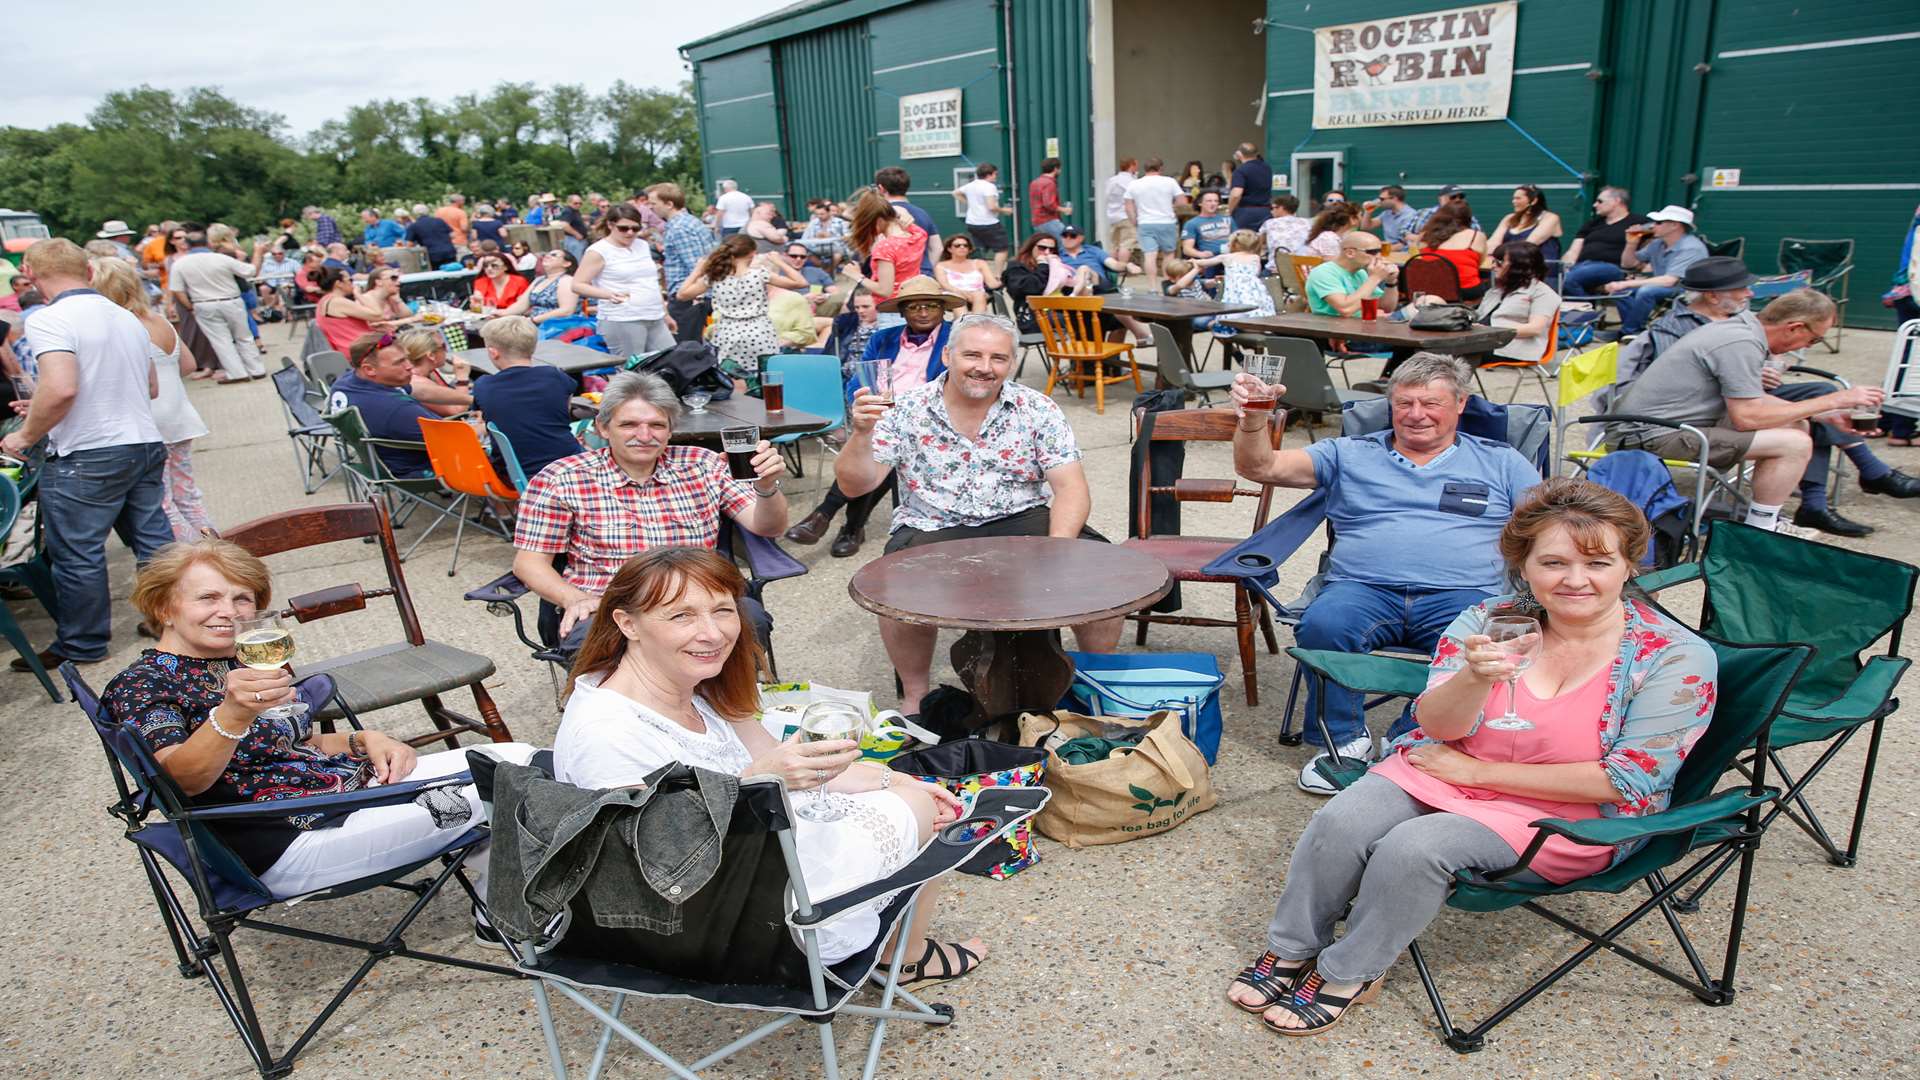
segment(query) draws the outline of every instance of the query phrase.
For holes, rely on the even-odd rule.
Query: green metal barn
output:
[[[1002,191],[1023,234],[1025,188],[1043,157],[1062,157],[1061,195],[1082,227],[1104,226],[1097,188],[1122,156],[1162,156],[1171,172],[1190,159],[1218,172],[1242,139],[1263,145],[1277,182],[1310,203],[1335,186],[1362,198],[1394,182],[1420,207],[1444,184],[1460,183],[1489,227],[1519,182],[1540,185],[1572,234],[1602,183],[1628,187],[1640,211],[1674,202],[1694,207],[1702,234],[1717,242],[1744,236],[1746,261],[1759,273],[1775,271],[1781,238],[1853,239],[1857,255],[1848,324],[1890,327],[1892,314],[1878,303],[1920,193],[1920,117],[1910,89],[1920,68],[1920,22],[1914,0],[1522,0],[1445,9],[1446,0],[809,0],[682,47],[695,72],[707,178],[734,178],[744,190],[798,217],[811,197],[843,198],[882,165],[903,164],[913,177],[912,196],[948,230],[959,227],[950,193],[981,160],[1000,164]],[[1350,25],[1351,62],[1316,61],[1316,33]],[[1487,88],[1505,106],[1489,119],[1447,123],[1448,102],[1473,104]],[[1360,102],[1369,119],[1314,125],[1321,98]],[[1500,18],[1509,36],[1488,50],[1471,42],[1476,19]],[[902,157],[903,99],[914,154]]]

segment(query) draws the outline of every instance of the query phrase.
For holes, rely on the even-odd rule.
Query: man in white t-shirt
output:
[[[997,166],[989,162],[981,162],[976,166],[974,179],[952,192],[958,209],[963,209],[966,229],[978,252],[991,252],[996,276],[1003,272],[1008,258],[1010,243],[1004,224],[999,220],[1001,216],[1012,216],[1013,207],[1000,205],[997,183]]]
[[[1170,257],[1177,257],[1179,240],[1176,206],[1184,205],[1188,200],[1176,180],[1160,174],[1164,164],[1159,157],[1150,157],[1144,162],[1142,175],[1127,187],[1123,201],[1127,219],[1137,230],[1139,245],[1146,257],[1147,276],[1150,282],[1160,281],[1160,255],[1164,252]]]
[[[1102,208],[1107,227],[1107,252],[1122,260],[1130,260],[1134,249],[1138,247],[1137,230],[1125,211],[1126,191],[1137,178],[1138,161],[1130,156],[1120,159],[1118,170],[1103,186]]]
[[[88,256],[69,240],[55,238],[36,242],[25,254],[22,269],[49,300],[26,325],[39,370],[35,394],[26,404],[24,424],[0,440],[0,451],[21,458],[44,439],[48,455],[37,488],[57,598],[57,640],[39,656],[48,668],[69,660],[84,663],[106,659],[111,635],[111,600],[105,553],[106,537],[119,525],[142,563],[174,539],[162,508],[165,449],[150,406],[158,388],[146,330],[134,315],[91,290]],[[14,661],[13,670],[29,671],[24,657]]]
[[[723,239],[742,230],[750,219],[754,204],[752,198],[747,194],[738,190],[737,183],[729,178],[719,181],[719,194],[714,205],[717,211],[720,235]]]

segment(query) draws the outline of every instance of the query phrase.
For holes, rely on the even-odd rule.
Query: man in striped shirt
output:
[[[711,308],[704,297],[693,301],[681,301],[675,295],[682,284],[693,274],[699,263],[716,245],[713,235],[699,220],[685,209],[685,196],[678,184],[663,182],[648,187],[645,201],[665,222],[661,232],[661,246],[665,276],[665,292],[668,313],[676,329],[676,341],[699,341]]]

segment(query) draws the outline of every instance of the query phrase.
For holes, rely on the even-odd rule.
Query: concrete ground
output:
[[[1909,711],[1891,720],[1859,868],[1838,870],[1784,821],[1760,851],[1734,1004],[1716,1009],[1610,954],[1595,958],[1492,1034],[1484,1053],[1460,1058],[1441,1044],[1415,973],[1403,957],[1377,1003],[1315,1040],[1280,1039],[1222,1000],[1227,979],[1255,956],[1294,841],[1320,801],[1294,787],[1308,749],[1275,745],[1291,669],[1285,656],[1259,656],[1260,707],[1246,708],[1228,631],[1156,627],[1152,648],[1215,651],[1227,671],[1225,739],[1214,777],[1221,803],[1167,837],[1074,852],[1042,839],[1042,862],[1008,881],[956,878],[934,923],[941,934],[983,936],[995,953],[976,974],[927,995],[959,1010],[950,1030],[892,1028],[882,1064],[891,1076],[1205,1077],[1304,1072],[1314,1075],[1811,1076],[1913,1074],[1920,1035],[1920,954],[1904,945],[1920,934],[1916,754]],[[131,849],[104,810],[113,793],[96,741],[73,705],[51,705],[27,675],[0,675],[0,828],[16,870],[0,879],[0,937],[16,964],[0,983],[0,1071],[21,1077],[247,1077],[251,1067],[206,984],[180,979]],[[542,1076],[545,1053],[526,984],[398,961],[382,965],[304,1054],[299,1074],[381,1077]],[[512,637],[509,624],[460,599],[463,591],[509,568],[507,544],[470,535],[456,577],[446,575],[452,539],[443,529],[407,562],[408,581],[429,635],[496,658],[490,688],[518,739],[548,744],[558,719],[547,674]],[[197,445],[197,469],[218,523],[345,498],[339,483],[302,497],[270,384],[189,385],[214,433]],[[783,675],[890,694],[891,679],[873,623],[845,594],[851,572],[881,550],[878,534],[854,560],[789,544],[811,572],[768,588]],[[1478,916],[1444,911],[1425,938],[1427,955],[1451,991],[1456,1019],[1477,1018],[1573,951],[1567,935],[1525,912]],[[351,970],[350,958],[292,940],[242,936],[264,1021],[279,1048]],[[1062,394],[1095,487],[1093,526],[1124,537],[1129,436],[1124,403],[1096,416],[1090,403]],[[672,1004],[630,1006],[627,1017],[689,1061],[746,1029],[749,1017]],[[382,577],[372,550],[346,543],[273,558],[280,595]],[[1848,547],[1911,560],[1920,549],[1920,507],[1849,490],[1843,508],[1880,531]],[[815,1075],[817,1047],[804,1030],[772,1038],[712,1074],[737,1078]],[[302,656],[328,655],[397,636],[395,617],[376,609],[300,628]],[[301,926],[367,932],[398,910],[391,895],[299,907],[273,916]],[[136,655],[130,556],[116,545],[111,562],[116,638],[112,659],[83,669],[99,687]],[[477,957],[464,904],[445,899],[420,919],[409,942]],[[1812,358],[1857,380],[1879,380],[1890,336],[1849,330],[1841,355]],[[1865,740],[1843,752],[1811,799],[1843,829]],[[1244,536],[1252,514],[1247,503],[1189,508],[1187,531]],[[1686,924],[1710,951],[1734,890],[1722,885]],[[578,1010],[561,1012],[571,1065],[585,1068],[595,1033]],[[1629,897],[1587,897],[1555,906],[1603,926]],[[1188,476],[1228,476],[1230,456],[1219,446],[1190,454]],[[1230,614],[1227,588],[1187,587],[1189,612]],[[1632,935],[1672,963],[1683,962],[1655,919]],[[51,626],[35,604],[13,605],[36,644],[51,640]],[[788,483],[798,515],[811,505],[817,456],[807,453],[808,478]],[[849,1020],[838,1028],[846,1057],[858,1059],[869,1026]],[[656,1074],[636,1052],[618,1051],[614,1076]],[[1295,588],[1314,560],[1305,551],[1286,566],[1282,590]],[[1920,474],[1920,450],[1882,449],[1894,463]],[[388,730],[420,724],[409,709],[374,716]],[[290,351],[281,328],[269,328],[271,363]],[[1694,613],[1698,595],[1680,595],[1675,610]]]

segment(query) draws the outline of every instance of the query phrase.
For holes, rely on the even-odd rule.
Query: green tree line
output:
[[[636,87],[621,81],[599,96],[576,84],[500,83],[487,92],[462,94],[449,100],[377,100],[358,105],[298,141],[288,134],[283,116],[242,105],[211,86],[176,92],[145,86],[108,93],[83,124],[63,124],[42,130],[0,126],[0,206],[38,212],[57,235],[89,237],[105,219],[124,219],[136,227],[166,219],[226,222],[245,232],[263,230],[282,217],[297,217],[302,205],[391,207],[416,201],[435,204],[449,191],[522,203],[532,191],[598,191],[616,197],[668,179],[696,192],[701,186],[697,120],[689,84],[672,91]]]

